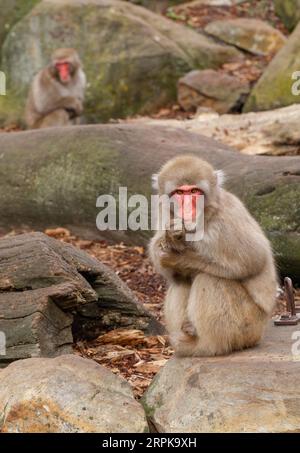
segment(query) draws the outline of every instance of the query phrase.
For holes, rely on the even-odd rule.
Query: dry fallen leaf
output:
[[[105,344],[110,343],[108,344],[129,345],[133,345],[140,344],[143,340],[145,336],[144,332],[140,330],[128,329],[129,330],[120,329],[116,329],[108,332],[100,336],[96,340],[98,344]]]
[[[67,238],[71,236],[71,234],[69,230],[65,228],[59,227],[60,228],[51,229],[47,229],[43,232],[50,237],[56,238],[60,238],[62,237]]]
[[[161,367],[165,365],[167,361],[167,359],[160,359],[162,360],[158,360],[147,362],[142,362],[135,365],[134,364],[134,368],[136,369],[136,371],[144,373],[157,373]]]

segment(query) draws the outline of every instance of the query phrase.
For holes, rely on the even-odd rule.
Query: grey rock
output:
[[[184,110],[194,110],[200,107],[210,108],[219,113],[225,113],[237,111],[242,107],[250,90],[249,84],[241,81],[236,77],[221,73],[214,70],[206,69],[208,70],[195,70],[190,72],[180,79],[178,83],[178,102]]]
[[[296,343],[299,339],[299,327],[275,327],[271,324],[261,346],[222,357],[214,358],[172,358],[160,371],[143,397],[142,402],[149,418],[159,432],[176,433],[258,432],[262,433],[299,432],[300,420],[300,391],[298,383],[300,368],[300,350]],[[292,355],[293,342],[296,354]]]
[[[72,355],[65,355],[52,359],[28,359],[15,362],[0,372],[0,431],[6,433],[136,433],[148,431],[148,426],[142,406],[134,399],[130,385],[123,379],[91,360]]]

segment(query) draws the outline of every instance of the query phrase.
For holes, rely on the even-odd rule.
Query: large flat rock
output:
[[[276,327],[270,324],[263,341],[258,347],[218,358],[172,358],[158,374],[143,398],[143,403],[149,417],[159,432],[180,433],[252,432],[300,432],[300,389],[299,384],[300,362],[300,349],[296,342],[300,337],[300,326],[286,327]],[[298,354],[293,356],[292,344]]]
[[[148,426],[142,406],[134,399],[130,385],[123,379],[118,377],[105,368],[91,360],[71,355],[65,355],[54,359],[33,359],[21,360],[10,365],[0,372],[0,432],[11,433],[79,433],[89,432],[96,433],[135,433],[148,431]]]

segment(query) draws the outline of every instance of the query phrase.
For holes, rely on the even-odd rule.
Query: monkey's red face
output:
[[[55,65],[56,70],[58,71],[59,78],[62,83],[67,83],[70,81],[71,77],[71,65],[69,62],[61,61],[62,62],[57,62]]]
[[[184,185],[177,188],[171,193],[171,197],[172,197],[176,204],[176,213],[179,217],[185,221],[195,221],[197,217],[197,209],[199,198],[205,194],[199,187],[192,185],[193,186],[188,185]]]

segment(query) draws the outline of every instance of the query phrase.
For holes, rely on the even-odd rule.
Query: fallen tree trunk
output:
[[[205,135],[207,137],[211,137],[224,143],[244,154],[251,155],[259,154],[276,156],[293,155],[300,155],[300,131],[299,127],[300,107],[299,103],[290,106],[267,111],[253,112],[238,114],[226,114],[220,115],[215,112],[201,113],[194,119],[185,121],[172,119],[161,120],[149,119],[143,118],[136,120],[140,123],[152,125],[160,125],[183,128],[187,131]]]
[[[126,285],[108,268],[100,262],[81,250],[51,238],[41,233],[32,233],[1,239],[0,244],[0,332],[4,333],[6,340],[5,353],[0,355],[0,366],[14,360],[37,356],[50,357],[72,352],[73,339],[91,339],[108,330],[120,327],[141,329],[148,333],[162,333],[164,329],[160,323],[156,321],[138,301]]]
[[[151,233],[147,231],[108,231],[100,233],[96,228],[96,217],[99,211],[96,207],[96,198],[102,194],[113,194],[118,202],[119,186],[128,187],[128,196],[138,193],[151,197],[151,177],[167,159],[182,153],[193,153],[211,162],[217,168],[223,168],[227,176],[226,187],[242,198],[252,213],[262,225],[272,242],[282,272],[300,280],[300,213],[299,209],[300,189],[300,157],[278,157],[242,155],[211,139],[173,127],[131,123],[124,124],[88,126],[4,134],[0,134],[0,210],[1,214],[0,225],[6,231],[12,228],[27,226],[32,229],[43,229],[47,227],[65,226],[84,236],[104,237],[134,243],[145,244]]]

